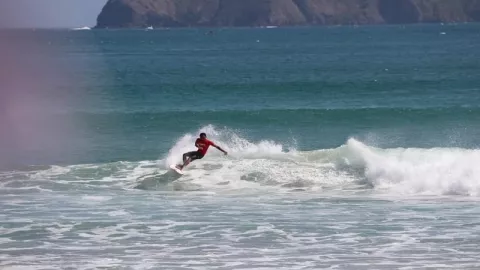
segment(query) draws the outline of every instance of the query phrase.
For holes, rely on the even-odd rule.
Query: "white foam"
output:
[[[72,28],[71,30],[77,31],[86,30],[91,30],[91,28],[89,27],[84,26],[86,27]]]
[[[109,268],[116,268],[121,266],[122,260],[114,258],[96,258],[89,260],[91,261],[85,264],[86,265],[79,266],[79,269],[90,269]]]
[[[438,148],[428,149],[408,148],[386,149],[386,150],[369,147],[351,138],[346,145],[352,154],[357,156],[357,161],[363,162],[365,176],[377,189],[388,190],[396,193],[407,194],[446,195],[465,195],[476,196],[480,195],[480,166],[477,165],[480,161],[480,150],[471,150],[455,148]]]
[[[409,148],[381,149],[368,146],[354,139],[350,139],[345,145],[335,149],[329,149],[306,152],[299,152],[294,149],[287,150],[280,144],[270,141],[251,142],[229,130],[219,130],[212,126],[207,126],[197,132],[206,132],[209,138],[229,151],[230,157],[224,157],[215,149],[210,150],[205,158],[194,162],[186,170],[186,174],[181,180],[193,184],[204,190],[219,189],[229,190],[236,189],[284,188],[291,189],[318,190],[325,187],[341,189],[362,183],[366,179],[376,190],[401,195],[457,195],[480,196],[480,169],[477,165],[480,161],[480,150],[471,150],[456,148],[437,148],[429,149]],[[194,150],[193,145],[196,135],[187,133],[173,146],[164,162],[168,164],[180,162],[182,153]]]
[[[253,143],[239,136],[234,132],[228,129],[222,130],[217,130],[214,126],[210,125],[202,128],[193,134],[189,133],[181,137],[169,151],[167,157],[163,159],[165,168],[167,168],[172,164],[181,163],[182,155],[184,153],[196,150],[194,143],[200,132],[205,132],[210,140],[214,141],[218,145],[228,152],[230,158],[270,158],[275,156],[280,157],[284,156],[285,154],[282,144],[277,144],[271,141],[261,141],[257,143]],[[207,155],[210,157],[215,156],[217,157],[223,154],[211,147]]]
[[[332,167],[320,162],[309,162],[305,155],[298,152],[293,148],[288,148],[270,140],[264,140],[257,142],[252,142],[242,137],[235,132],[227,129],[219,130],[212,126],[206,126],[195,133],[182,136],[170,150],[166,158],[162,160],[165,167],[170,164],[180,163],[182,154],[194,150],[194,142],[200,132],[205,132],[210,139],[230,153],[226,157],[214,148],[209,151],[204,159],[195,161],[185,169],[186,175],[181,178],[182,185],[178,186],[182,189],[190,187],[186,183],[195,185],[194,190],[215,189],[233,190],[238,189],[251,189],[256,190],[263,188],[276,187],[280,186],[289,189],[320,189],[324,186],[334,186],[353,182],[353,178],[341,171],[333,171]]]
[[[129,215],[129,213],[127,211],[123,210],[118,210],[116,211],[112,211],[108,212],[108,215],[112,217],[121,216]]]
[[[63,235],[65,233],[71,231],[74,226],[74,225],[69,224],[65,224],[55,223],[54,226],[50,226],[45,229],[50,232],[52,234],[50,237],[50,239],[60,239]]]
[[[112,197],[108,196],[98,196],[86,195],[82,197],[82,201],[83,200],[91,202],[102,202],[107,201],[112,199]]]
[[[49,178],[55,176],[67,174],[69,171],[70,173],[70,169],[69,167],[65,167],[57,166],[53,165],[55,166],[50,166],[52,167],[46,170],[40,171],[39,171],[32,175],[32,178],[36,178],[41,179]]]

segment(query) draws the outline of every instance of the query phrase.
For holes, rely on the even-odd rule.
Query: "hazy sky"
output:
[[[50,28],[66,28],[87,26],[91,27],[95,25],[97,17],[107,0],[0,0],[0,8],[7,9],[10,16],[7,23],[7,27]]]

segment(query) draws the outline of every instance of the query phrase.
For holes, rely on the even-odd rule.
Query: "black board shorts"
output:
[[[188,157],[192,160],[191,161],[198,159],[202,159],[204,156],[203,154],[198,151],[191,151],[193,152],[189,152],[184,155]]]

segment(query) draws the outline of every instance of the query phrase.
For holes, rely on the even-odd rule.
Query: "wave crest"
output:
[[[379,149],[371,147],[353,139],[351,139],[347,142],[347,146],[352,155],[358,157],[357,164],[363,167],[365,177],[376,189],[383,190],[387,190],[395,193],[410,194],[439,195],[461,195],[478,196],[480,193],[480,167],[477,165],[480,160],[480,151],[457,148],[439,148],[427,149],[411,148]]]
[[[279,192],[287,190],[304,190],[321,192],[326,190],[370,192],[394,195],[453,195],[480,196],[480,167],[476,166],[480,159],[480,150],[473,150],[457,148],[434,148],[430,149],[410,148],[398,148],[384,149],[372,147],[352,138],[338,148],[299,152],[293,145],[286,146],[276,142],[265,140],[256,142],[250,141],[234,130],[222,129],[209,125],[202,128],[193,134],[186,134],[177,140],[169,151],[159,161],[123,162],[100,164],[74,165],[63,167],[56,166],[48,169],[38,168],[32,171],[0,173],[0,181],[4,187],[14,188],[27,185],[47,186],[51,189],[63,188],[67,185],[81,185],[101,188],[129,188],[136,187],[141,189],[226,191],[251,190],[258,192]],[[226,156],[212,148],[204,159],[196,161],[189,165],[184,176],[179,177],[169,170],[168,165],[181,162],[182,153],[194,150],[194,141],[200,132],[206,132],[208,137],[230,153]]]

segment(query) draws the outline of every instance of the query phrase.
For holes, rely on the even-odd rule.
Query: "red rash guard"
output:
[[[214,146],[215,144],[211,141],[207,139],[200,139],[200,138],[196,140],[195,144],[198,148],[198,151],[203,155],[205,155],[206,154],[208,149],[210,146]]]

